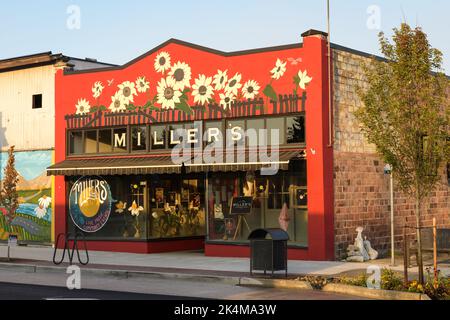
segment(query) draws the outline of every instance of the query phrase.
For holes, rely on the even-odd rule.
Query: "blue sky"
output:
[[[1,42],[0,59],[50,50],[78,57],[92,57],[107,62],[123,64],[170,38],[176,38],[221,50],[230,51],[299,42],[301,33],[311,28],[326,30],[326,0],[221,0],[183,0],[160,1],[76,0],[3,1],[0,5],[0,36]],[[379,19],[369,21],[379,21],[381,30],[391,34],[392,28],[399,25],[404,19],[412,25],[418,24],[428,33],[432,45],[444,52],[444,65],[446,73],[450,74],[450,43],[448,35],[450,28],[450,0],[331,0],[332,14],[332,42],[371,53],[378,54],[377,34],[380,30],[367,27],[367,20],[372,17],[367,12],[371,5],[380,9]],[[80,29],[71,30],[65,25],[69,16],[66,9],[71,5],[77,5],[81,11]]]
[[[52,162],[52,151],[32,151],[28,152],[15,152],[16,170],[27,180],[32,180],[38,177],[47,170],[45,169],[50,166]],[[4,152],[0,154],[0,178],[3,179],[4,171],[8,158],[8,154]]]

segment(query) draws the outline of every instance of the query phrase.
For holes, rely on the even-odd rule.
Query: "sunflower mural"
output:
[[[80,98],[76,104],[76,114],[85,115],[100,110],[119,113],[140,108],[146,109],[151,108],[155,110],[179,110],[191,115],[192,111],[189,101],[193,101],[194,105],[206,107],[211,104],[217,105],[227,112],[236,101],[246,101],[263,98],[267,104],[271,101],[278,101],[278,95],[273,84],[283,78],[290,67],[297,68],[298,59],[288,65],[289,59],[285,60],[278,58],[274,61],[274,68],[267,70],[268,82],[264,85],[252,78],[248,78],[237,70],[219,69],[213,74],[195,73],[187,61],[177,61],[172,64],[173,59],[170,53],[166,51],[157,52],[151,72],[158,78],[152,78],[142,75],[138,75],[135,81],[127,80],[117,85],[115,93],[109,98],[104,98],[108,107],[100,103],[105,87],[101,81],[96,81],[93,85],[92,90],[95,106],[86,98]],[[309,76],[306,70],[297,70],[293,79],[294,86],[293,91],[296,95],[300,88],[304,92],[313,78]],[[145,95],[147,102],[141,106],[134,105],[136,96]],[[114,87],[114,80],[109,80],[107,86]],[[151,91],[157,93],[152,96]]]

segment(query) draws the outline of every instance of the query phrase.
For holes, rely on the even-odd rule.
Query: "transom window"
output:
[[[193,148],[203,144],[204,148],[213,143],[218,143],[224,146],[228,145],[243,146],[251,148],[266,145],[270,148],[271,144],[285,145],[298,144],[303,146],[306,142],[306,130],[304,113],[285,117],[257,117],[250,119],[226,119],[219,121],[204,121],[200,124],[192,122],[146,125],[135,125],[119,127],[79,130],[72,130],[68,132],[68,155],[130,153],[149,152],[155,150],[169,150],[176,147],[186,139],[183,143],[191,144]]]

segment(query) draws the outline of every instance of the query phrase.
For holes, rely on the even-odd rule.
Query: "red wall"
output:
[[[292,94],[294,89],[293,78],[299,71],[305,71],[313,79],[306,88],[307,97],[306,112],[308,177],[309,249],[290,250],[290,257],[294,259],[325,260],[332,260],[334,256],[333,205],[332,148],[327,147],[328,141],[328,92],[326,42],[323,37],[317,35],[304,38],[303,46],[298,46],[241,54],[226,55],[177,42],[170,41],[124,67],[108,71],[68,74],[64,76],[63,71],[58,71],[56,79],[56,163],[65,160],[66,138],[66,128],[65,115],[74,114],[77,101],[82,98],[87,99],[93,107],[97,102],[92,95],[92,87],[96,81],[101,81],[105,87],[98,104],[110,106],[111,98],[117,90],[117,85],[125,81],[135,81],[137,77],[144,76],[150,81],[150,94],[139,94],[135,99],[134,105],[144,105],[148,99],[156,94],[156,87],[162,76],[154,70],[155,57],[164,50],[171,55],[172,64],[178,61],[185,62],[191,66],[192,70],[191,86],[199,74],[204,74],[209,77],[215,75],[218,69],[228,71],[228,76],[232,77],[238,71],[242,76],[242,85],[248,80],[256,80],[260,86],[260,96],[264,97],[262,93],[265,86],[271,82],[271,72],[278,58],[287,62],[287,71],[281,79],[272,81],[273,87],[278,94]],[[55,195],[55,226],[56,234],[66,232],[66,194],[64,177],[57,177]],[[206,254],[232,256],[247,255],[248,248],[235,246],[224,246],[210,245],[206,244]],[[114,250],[114,243],[110,245],[101,246],[105,250]],[[126,245],[126,251],[133,251],[133,248]],[[113,85],[107,86],[110,80],[114,80]],[[194,104],[192,96],[188,103]],[[217,93],[216,100],[220,100]]]

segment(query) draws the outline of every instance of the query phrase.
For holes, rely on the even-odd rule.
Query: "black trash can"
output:
[[[273,276],[276,271],[285,271],[286,278],[288,271],[288,254],[287,243],[289,239],[288,233],[281,229],[256,229],[249,236],[251,253],[250,256],[250,272],[252,276],[254,271],[264,271],[265,276],[269,270]]]

